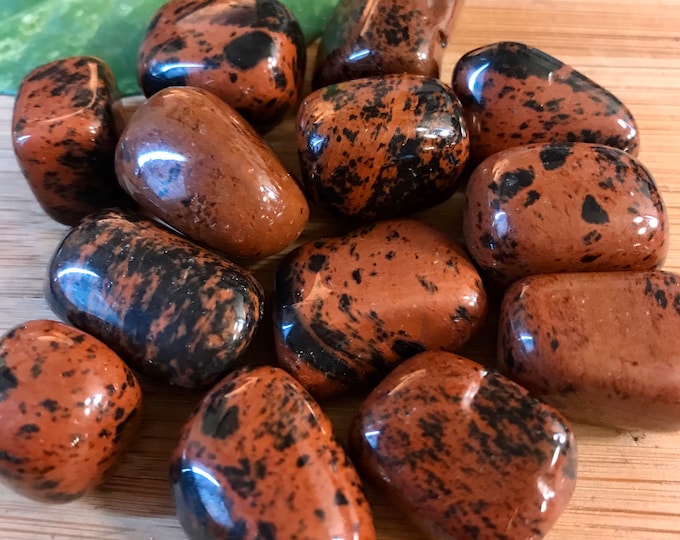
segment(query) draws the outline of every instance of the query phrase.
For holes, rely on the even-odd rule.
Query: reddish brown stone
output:
[[[680,323],[680,277],[671,273],[655,271],[638,273],[630,272],[564,274],[533,276],[519,281],[506,291],[501,313],[498,359],[500,368],[509,376],[574,420],[625,429],[680,430],[680,335],[677,330]]]
[[[0,479],[22,495],[45,502],[66,502],[77,498],[90,491],[107,479],[134,438],[141,418],[141,390],[132,372],[114,352],[95,338],[76,329],[54,321],[34,320],[15,327],[0,339],[0,466]]]

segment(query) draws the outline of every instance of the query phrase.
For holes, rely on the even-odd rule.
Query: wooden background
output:
[[[499,40],[517,40],[540,48],[572,65],[615,93],[633,112],[639,123],[642,145],[640,157],[654,175],[669,210],[671,233],[666,269],[680,271],[680,47],[680,0],[503,0],[468,0],[453,31],[441,76],[448,83],[454,63],[467,50]],[[201,394],[163,388],[146,382],[146,408],[142,433],[114,478],[92,495],[64,506],[49,506],[25,500],[0,486],[0,540],[76,539],[172,540],[186,538],[176,520],[166,478],[168,456],[178,431]],[[625,538],[638,539],[680,538],[680,433],[623,432],[576,425],[579,448],[579,479],[572,501],[548,538],[552,540]],[[28,319],[54,318],[43,300],[42,291],[47,263],[65,229],[47,218],[34,201],[13,159],[10,137],[12,98],[0,97],[0,333]],[[369,490],[380,540],[421,538],[379,494]],[[460,193],[450,201],[420,217],[458,237],[460,233]],[[291,119],[267,137],[285,163],[298,173]],[[491,362],[495,344],[494,316],[485,329],[463,352],[479,362]],[[357,400],[326,405],[341,440],[345,438],[348,422]],[[346,228],[316,212],[303,240]],[[250,356],[271,361],[270,331],[264,327]],[[258,277],[270,288],[276,258],[253,266]]]

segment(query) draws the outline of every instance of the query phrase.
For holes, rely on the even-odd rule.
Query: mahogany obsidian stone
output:
[[[616,147],[636,155],[639,147],[639,135],[633,115],[615,96],[582,74],[541,50],[520,43],[500,42],[471,51],[461,58],[454,69],[452,87],[464,106],[471,139],[471,162],[474,166],[492,154],[511,147],[532,143],[590,142]]]
[[[468,250],[483,272],[498,282],[506,284],[527,275],[560,272],[627,270],[650,270],[662,265],[668,248],[668,220],[661,196],[649,171],[635,158],[619,149],[588,143],[568,144],[537,144],[511,148],[489,157],[476,168],[467,183],[463,217],[463,231]]]
[[[371,76],[402,73],[409,73],[439,78],[440,65],[450,30],[463,1],[459,0],[402,0],[398,2],[391,0],[340,0],[330,17],[320,43],[313,81],[314,89],[343,81]]]
[[[206,396],[181,432],[180,439],[172,457],[170,475],[178,516],[190,539],[345,539],[375,540],[375,535],[370,508],[361,490],[360,479],[339,443],[335,439],[330,421],[311,397],[289,374],[277,368],[261,367],[229,375]]]
[[[678,430],[680,424],[680,277],[667,271],[646,272],[607,272],[545,275],[528,277],[515,283],[507,290],[502,304],[499,331],[498,363],[502,371],[536,395],[555,406],[572,420],[626,429]]]
[[[401,361],[425,350],[453,350],[464,344],[483,323],[486,313],[486,295],[477,272],[459,245],[440,232],[416,221],[395,219],[367,226],[341,237],[327,238],[307,243],[294,250],[282,263],[277,273],[275,291],[275,339],[279,363],[296,376],[313,395],[322,397],[352,392],[376,382]]]
[[[436,79],[414,75],[389,75],[344,82],[314,92],[303,101],[298,113],[297,142],[306,193],[311,200],[342,215],[367,221],[398,217],[434,206],[448,199],[455,191],[469,155],[469,139],[461,105],[449,87]]]
[[[130,366],[156,378],[185,387],[203,387],[240,365],[239,358],[250,342],[263,312],[263,293],[261,287],[249,273],[215,253],[195,245],[148,220],[112,211],[87,218],[67,234],[51,260],[46,296],[53,310],[58,316],[100,339],[117,352]]]
[[[117,135],[112,106],[119,96],[113,73],[103,60],[86,55],[58,60],[36,68],[26,75],[19,88],[13,111],[12,128],[14,151],[19,165],[34,195],[45,212],[55,220],[67,225],[75,225],[82,218],[91,213],[130,202],[116,181],[113,166]]]
[[[22,495],[44,502],[61,503],[77,499],[107,480],[115,469],[125,451],[135,439],[141,419],[142,393],[134,374],[111,349],[93,337],[77,329],[55,321],[33,320],[11,329],[0,340],[0,480]]]
[[[576,445],[571,427],[556,410],[529,396],[526,390],[502,376],[458,355],[442,352],[424,352],[404,362],[382,381],[361,406],[350,428],[349,451],[360,472],[399,506],[428,537],[434,540],[451,540],[467,538],[490,538],[506,540],[543,538],[567,505],[576,484]]]
[[[168,86],[193,86],[207,89],[232,106],[260,131],[266,131],[282,120],[286,113],[296,107],[302,87],[306,62],[306,49],[303,34],[297,21],[285,5],[276,0],[173,0],[161,7],[152,18],[140,50],[138,64],[138,79],[147,97]]]

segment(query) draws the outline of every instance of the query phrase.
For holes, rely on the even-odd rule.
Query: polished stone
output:
[[[463,217],[463,231],[468,250],[481,269],[491,278],[505,284],[528,275],[561,272],[631,270],[650,270],[662,265],[668,248],[668,221],[663,201],[651,174],[640,161],[619,149],[586,143],[575,143],[563,145],[537,144],[512,148],[493,155],[477,167],[467,183]]]
[[[307,222],[309,213],[308,205],[295,180],[282,164],[272,149],[243,119],[235,110],[207,91],[195,88],[174,87],[161,90],[138,108],[121,136],[116,153],[116,173],[123,188],[146,210],[196,241],[232,256],[254,258],[265,257],[281,251],[297,239]]]
[[[350,454],[362,474],[400,507],[409,518],[431,539],[493,538],[500,540],[540,539],[547,533],[566,506],[575,487],[576,475],[576,445],[571,428],[557,411],[528,395],[527,391],[504,377],[458,355],[442,352],[424,352],[401,364],[372,392],[361,406],[350,428]]]
[[[125,451],[135,439],[140,422],[142,398],[141,389],[132,372],[112,350],[93,337],[77,329],[55,321],[33,320],[17,326],[0,338],[0,480],[20,494],[42,502],[62,503],[76,499],[93,490],[112,474]]]
[[[113,73],[104,62],[94,57],[81,56],[62,59],[37,67],[25,76],[17,94],[12,121],[12,131],[14,150],[19,165],[35,197],[45,212],[56,221],[73,226],[86,215],[110,206],[125,204],[128,200],[116,181],[113,166],[115,149],[118,137],[114,120],[113,104],[119,98]]]
[[[236,109],[260,131],[266,131],[282,120],[287,112],[296,108],[302,87],[306,62],[306,50],[304,38],[298,22],[285,5],[276,0],[173,0],[161,7],[152,19],[140,49],[138,68],[139,82],[146,96],[150,96],[162,89],[172,86],[190,86],[203,88],[213,93]]]
[[[249,273],[215,253],[195,245],[149,220],[116,212],[89,217],[69,232],[57,249],[50,264],[46,295],[53,310],[58,316],[100,339],[117,352],[132,367],[157,379],[185,387],[204,387],[240,365],[239,358],[248,346],[263,313],[263,289]]]
[[[463,0],[404,0],[397,2],[390,0],[341,0],[331,14],[320,43],[313,81],[314,89],[343,81],[365,77],[399,73],[409,73],[439,78],[442,55],[447,45],[449,34]]]
[[[469,140],[461,105],[449,87],[436,79],[414,75],[392,75],[345,82],[316,91],[304,100],[298,112],[297,133],[298,149],[306,194],[311,200],[341,215],[368,221],[398,217],[434,206],[447,200],[455,191],[469,155]]]
[[[502,306],[499,334],[498,362],[502,371],[536,395],[555,406],[572,420],[625,429],[676,430],[680,429],[680,299],[680,277],[672,273],[654,271],[568,274],[533,276],[519,281],[507,290]]]
[[[172,457],[170,477],[179,519],[190,539],[222,538],[374,540],[375,534],[369,505],[361,489],[360,479],[339,443],[334,438],[332,425],[319,406],[291,376],[278,368],[260,367],[230,375],[216,386],[203,400],[180,434],[180,439]]]
[[[471,139],[471,162],[475,165],[492,154],[511,147],[532,143],[590,142],[616,147],[636,155],[639,147],[639,133],[631,112],[611,93],[584,75],[541,50],[519,43],[501,42],[470,51],[459,60],[454,69],[452,87],[464,106]]]
[[[487,306],[486,295],[478,274],[460,246],[444,234],[419,222],[410,220],[392,220],[366,226],[341,237],[331,237],[307,243],[294,250],[282,263],[276,275],[274,318],[278,362],[296,376],[313,395],[321,397],[351,393],[376,382],[398,363],[424,350],[454,350],[464,344],[484,322]]]

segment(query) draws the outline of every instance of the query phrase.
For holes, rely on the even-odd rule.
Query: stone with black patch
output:
[[[321,239],[304,244],[293,251],[282,261],[276,275],[274,316],[275,338],[278,362],[295,376],[317,398],[354,392],[375,383],[397,364],[425,350],[452,350],[464,344],[482,324],[486,314],[486,296],[479,275],[459,245],[442,233],[416,221],[402,219],[381,222],[356,229],[344,236]]]
[[[361,405],[350,427],[349,444],[350,454],[363,476],[399,506],[411,521],[429,538],[495,538],[501,540],[521,538],[543,538],[568,504],[576,483],[577,448],[572,428],[558,411],[530,396],[526,390],[503,376],[453,353],[429,351],[415,356],[400,365],[379,384]]]
[[[517,281],[506,292],[502,303],[499,329],[498,368],[535,395],[556,407],[572,420],[626,430],[653,430],[676,431],[680,428],[680,369],[676,361],[680,338],[676,329],[680,319],[680,278],[674,273],[656,270],[644,272],[638,271],[563,273],[532,276]]]
[[[138,80],[147,97],[169,86],[192,86],[206,89],[233,107],[261,132],[268,131],[281,121],[289,111],[296,107],[300,96],[306,64],[306,50],[304,38],[298,22],[286,6],[277,0],[172,0],[158,10],[148,28],[140,49],[138,61]]]
[[[218,538],[257,538],[263,540],[295,538],[357,538],[375,540],[375,533],[370,508],[362,491],[360,478],[340,445],[334,438],[331,423],[319,406],[294,378],[279,368],[264,366],[231,373],[206,395],[182,430],[171,459],[170,480],[179,519],[189,539]]]
[[[341,216],[368,221],[398,217],[429,208],[446,200],[455,192],[468,159],[469,143],[463,112],[458,99],[447,85],[433,78],[414,75],[389,75],[349,81],[318,90],[305,98],[298,112],[297,144],[305,191],[309,199]]]
[[[390,74],[408,73],[438,78],[443,54],[448,41],[448,36],[463,2],[459,0],[410,0],[406,2],[351,0],[340,1],[330,16],[320,43],[313,79],[313,87],[318,88],[353,79]]]
[[[109,211],[86,219],[68,233],[55,252],[49,267],[50,278],[46,296],[54,312],[61,318],[102,340],[135,368],[154,378],[185,387],[205,387],[242,364],[239,359],[249,344],[263,313],[263,292],[261,286],[248,272],[219,255],[196,245],[145,218],[117,211]]]
[[[467,183],[463,215],[463,233],[468,250],[483,272],[501,286],[528,275],[561,272],[627,270],[651,270],[662,265],[668,249],[668,220],[665,207],[652,175],[638,159],[621,150],[596,144],[578,142],[563,144],[531,144],[507,149],[488,158],[475,169]]]
[[[131,202],[117,183],[113,168],[115,148],[118,139],[112,107],[119,97],[114,76],[108,65],[98,58],[86,56],[76,56],[62,59],[37,67],[25,76],[18,90],[13,112],[12,125],[13,148],[20,168],[39,204],[50,217],[63,224],[74,225],[87,215],[112,206],[128,206]]]
[[[38,501],[58,503],[76,499],[92,491],[110,477],[137,434],[141,418],[142,394],[135,376],[116,353],[95,338],[77,329],[55,321],[32,320],[15,327],[0,338],[0,471],[0,481],[22,495]],[[63,377],[63,372],[73,372],[72,377]],[[42,367],[38,373],[34,368],[38,364]],[[116,431],[117,437],[109,438]]]
[[[639,147],[639,135],[636,123],[629,109],[610,92],[571,67],[543,51],[521,43],[511,42],[499,42],[470,51],[461,57],[454,68],[452,86],[463,105],[471,139],[471,164],[475,166],[487,157],[505,149],[531,143],[551,143],[586,142],[612,146],[636,155]],[[564,158],[551,149],[546,149],[543,162],[547,169],[557,168]]]

